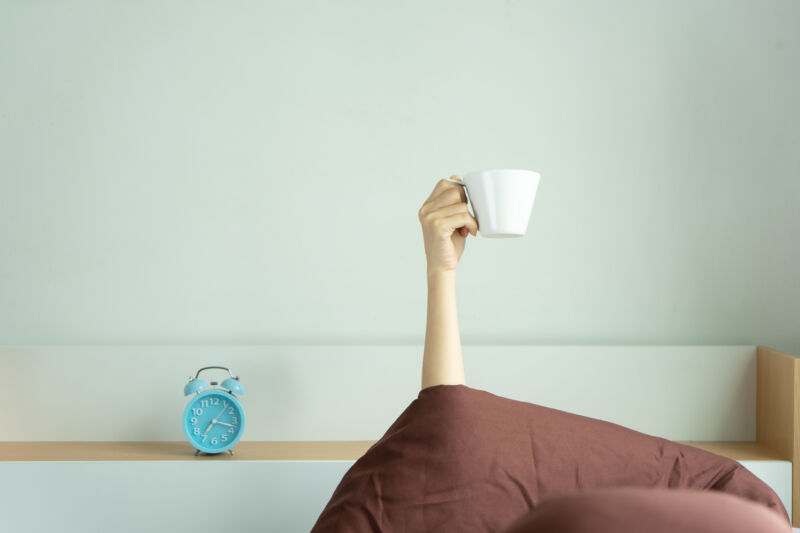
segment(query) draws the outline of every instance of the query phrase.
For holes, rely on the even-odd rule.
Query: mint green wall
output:
[[[470,238],[459,273],[460,323],[465,344],[763,344],[800,354],[800,1],[501,2],[0,2],[0,344],[145,343],[420,343],[425,335],[425,264],[417,211],[438,179],[477,168],[533,168],[543,176],[526,238],[495,241]]]

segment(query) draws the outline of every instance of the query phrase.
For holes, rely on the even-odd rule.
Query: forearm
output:
[[[422,373],[422,388],[443,384],[464,384],[465,380],[460,337],[457,318],[456,297],[456,274],[454,270],[428,274],[427,320]]]

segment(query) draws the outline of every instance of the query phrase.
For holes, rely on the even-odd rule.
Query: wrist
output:
[[[428,269],[427,274],[428,285],[435,285],[455,283],[456,277],[456,270]]]

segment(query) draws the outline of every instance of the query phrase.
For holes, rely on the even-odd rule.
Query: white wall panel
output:
[[[180,419],[187,400],[182,387],[200,367],[215,364],[228,366],[240,377],[246,392],[242,399],[247,418],[244,440],[377,440],[419,392],[422,346],[96,346],[88,347],[0,347],[0,370],[6,381],[0,392],[0,405],[5,406],[0,440],[183,440]],[[607,420],[673,440],[753,440],[755,436],[755,348],[751,346],[464,346],[467,384],[503,396]]]
[[[25,533],[56,531],[60,533],[96,532],[137,533],[148,531],[179,533],[234,530],[243,533],[301,533],[310,529],[344,473],[353,462],[347,461],[133,461],[129,462],[0,462],[0,510],[4,530]],[[791,462],[742,462],[773,487],[787,506],[791,498]]]

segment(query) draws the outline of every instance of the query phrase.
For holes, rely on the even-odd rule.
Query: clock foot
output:
[[[210,454],[205,452],[199,451],[201,450],[196,449],[194,456],[205,455],[219,455],[217,454]],[[227,450],[227,451],[231,456],[235,454],[234,453],[232,449]]]

